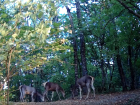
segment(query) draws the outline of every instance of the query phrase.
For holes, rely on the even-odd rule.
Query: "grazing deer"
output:
[[[20,101],[24,102],[25,95],[27,94],[31,95],[32,101],[33,103],[34,101],[34,95],[38,95],[41,99],[43,101],[44,101],[44,97],[40,94],[38,93],[34,87],[27,86],[25,85],[21,85],[20,87],[19,85],[20,95]]]
[[[55,90],[59,98],[59,100],[61,100],[60,97],[59,93],[60,91],[65,99],[65,92],[61,86],[60,86],[56,83],[48,82],[44,82],[46,83],[42,83],[42,84],[44,87],[46,91],[45,90],[44,97],[46,93],[47,97],[48,101],[49,100],[48,95],[48,91],[52,91],[52,95],[51,100],[52,101],[54,93]]]
[[[78,79],[77,78],[76,84],[71,86],[72,96],[72,98],[74,98],[74,94],[77,88],[79,88],[80,94],[80,101],[82,98],[82,93],[81,95],[82,90],[83,89],[81,88],[86,86],[88,91],[86,98],[87,99],[88,99],[90,91],[90,89],[91,87],[94,93],[94,98],[95,96],[95,89],[93,85],[94,81],[94,77],[87,75],[82,77]]]

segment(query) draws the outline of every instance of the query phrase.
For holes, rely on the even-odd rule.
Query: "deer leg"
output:
[[[48,101],[49,101],[48,94],[48,90],[46,90],[44,94],[44,98],[46,94],[46,96]]]
[[[23,98],[24,97],[20,96],[20,101],[23,102]]]
[[[34,102],[34,93],[31,94],[32,102]]]
[[[23,102],[23,97],[21,93],[20,97],[20,101]]]
[[[52,91],[52,95],[51,100],[52,101],[54,93],[54,91]]]
[[[20,101],[23,102],[24,100],[25,93],[23,92],[21,88],[20,89]]]
[[[88,92],[86,98],[87,99],[88,99],[90,91],[90,84],[88,83],[86,84]]]
[[[46,90],[44,94],[44,98],[45,97],[45,93],[48,101],[49,101],[48,94],[48,86],[46,86],[45,90]]]
[[[80,101],[82,98],[82,89],[80,85],[79,85],[80,97]]]
[[[94,88],[93,84],[91,84],[91,87],[93,91],[94,97],[95,99],[95,86]]]
[[[42,99],[40,100],[44,102],[44,95],[42,95],[37,92],[37,95]]]
[[[59,100],[61,100],[59,94],[58,89],[56,89],[56,92],[59,98]]]
[[[23,103],[24,101],[25,103],[25,97],[26,93],[24,92],[23,91],[21,98]]]

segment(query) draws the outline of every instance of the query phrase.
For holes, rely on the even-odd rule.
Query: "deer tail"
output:
[[[93,86],[94,82],[94,77],[90,76],[92,80],[91,81],[91,86]]]

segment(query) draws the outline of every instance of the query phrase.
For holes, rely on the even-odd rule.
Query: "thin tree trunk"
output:
[[[125,76],[122,66],[121,62],[121,58],[119,54],[117,54],[116,57],[117,61],[118,69],[120,75],[121,81],[123,87],[123,91],[127,91],[126,80],[125,81]]]
[[[104,63],[103,56],[101,56],[101,67],[100,65],[102,72],[102,91],[104,91],[105,87],[106,78],[106,74],[104,68]]]
[[[7,68],[8,66],[7,70],[8,68],[7,72],[8,70],[7,79],[7,83],[8,87],[7,92],[7,105],[9,105],[9,87],[10,81],[9,80],[10,74],[10,70],[11,58],[13,50],[14,47],[10,49],[9,54],[9,58],[8,61],[9,59],[8,64]]]
[[[110,77],[109,88],[109,92],[110,90],[112,85],[112,81],[114,69],[114,59],[113,62],[113,66],[112,64],[113,67],[111,72],[111,68],[109,63],[109,59],[108,61],[108,67],[110,71]]]
[[[80,77],[82,77],[82,68],[83,67],[79,66],[79,70],[80,74],[79,72]],[[80,62],[78,58],[78,63],[80,66]]]
[[[100,67],[102,72],[102,91],[104,91],[106,82],[106,73],[104,67],[104,62],[103,55],[102,51],[103,51],[104,42],[105,34],[103,34],[99,33],[101,34],[100,37],[100,48],[99,46],[100,50],[101,62],[101,63]]]
[[[75,35],[73,38],[73,42],[74,56],[74,60],[75,74],[75,83],[77,81],[78,77],[78,60],[77,47],[76,37],[74,28],[73,20],[71,15],[70,10],[68,7],[69,6],[66,6],[67,12],[70,19],[71,28],[72,30],[72,34]]]
[[[138,69],[136,65],[136,63],[138,59],[139,55],[139,51],[140,45],[139,45],[135,47],[134,58],[134,69],[137,70]],[[140,82],[139,75],[140,77],[139,73],[138,75],[137,72],[135,72],[135,78],[136,76],[135,84],[135,88],[139,88],[140,84]]]
[[[135,89],[134,82],[134,76],[135,78],[134,74],[134,70],[132,66],[132,61],[131,57],[132,59],[131,54],[131,46],[129,44],[128,49],[129,61],[129,65],[130,71],[131,75],[130,73],[131,77],[131,90],[134,90]]]
[[[126,81],[124,72],[121,62],[121,57],[119,53],[119,49],[118,42],[117,38],[118,40],[117,31],[118,30],[114,31],[114,37],[115,41],[114,42],[115,50],[116,54],[115,54],[118,68],[119,73],[121,81],[122,87],[123,87],[123,91],[126,91],[127,89]],[[115,20],[111,21],[114,23],[114,29],[116,29],[116,27]]]
[[[86,61],[85,48],[85,41],[84,36],[82,32],[82,28],[81,17],[80,5],[79,0],[75,0],[76,2],[77,15],[78,23],[78,27],[80,31],[79,30],[80,42],[80,46],[81,44],[80,49],[81,59],[82,73],[83,76],[88,74]]]
[[[0,91],[2,91],[4,84],[0,84]]]

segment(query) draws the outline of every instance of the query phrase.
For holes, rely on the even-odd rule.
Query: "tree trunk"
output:
[[[129,44],[128,48],[128,52],[129,58],[128,57],[129,62],[130,74],[131,72],[130,76],[131,74],[131,90],[134,90],[135,89],[134,82],[134,76],[135,78],[134,74],[134,70],[132,66],[131,51],[131,46]]]
[[[85,41],[84,36],[81,30],[82,28],[81,18],[80,5],[79,0],[75,0],[76,2],[77,15],[78,23],[78,27],[80,31],[79,30],[80,42],[80,46],[81,44],[80,49],[81,59],[82,73],[83,76],[88,74],[86,61],[85,48]]]
[[[74,56],[74,60],[75,74],[75,84],[78,78],[78,58],[77,49],[76,36],[73,37],[73,42]],[[67,7],[69,6],[66,6],[67,12],[70,19],[71,28],[72,30],[72,34],[75,35],[75,33],[73,21],[70,11],[71,10]]]
[[[13,49],[12,47],[8,53],[8,61],[7,72],[8,70],[7,77],[7,83],[8,87],[7,92],[7,105],[9,105],[9,90],[10,80],[9,82],[10,75],[10,71],[11,59],[12,54],[13,50],[14,46]]]
[[[123,91],[126,91],[127,89],[126,83],[125,76],[122,66],[121,61],[121,57],[119,53],[118,39],[117,32],[116,27],[115,20],[111,21],[114,23],[114,28],[116,31],[114,31],[114,37],[115,41],[114,42],[115,50],[115,54],[117,63],[118,69],[120,75],[122,87],[123,87]]]
[[[0,91],[2,91],[4,84],[0,84]]]
[[[102,91],[104,91],[105,87],[106,78],[106,74],[104,68],[104,63],[103,56],[101,56],[101,67],[100,65],[102,72]]]
[[[112,81],[114,69],[114,60],[113,58],[113,63],[112,67],[113,65],[112,69],[109,61],[109,57],[107,60],[108,64],[107,66],[110,71],[110,75],[109,86],[109,92],[110,90],[112,85]]]
[[[104,42],[105,34],[102,34],[100,30],[100,35],[101,33],[99,40],[100,38],[100,42],[99,46],[100,50],[101,62],[100,60],[101,64],[100,66],[102,73],[102,91],[104,91],[106,82],[106,73],[104,67],[104,60],[102,51],[103,51]]]
[[[113,68],[112,73],[110,69],[110,79],[109,88],[109,92],[110,90],[112,85],[112,81],[114,69],[114,63],[113,66]]]
[[[117,61],[118,69],[120,75],[121,81],[123,87],[123,91],[127,91],[127,89],[125,77],[124,73],[121,62],[121,58],[119,54],[117,54],[116,57]]]

